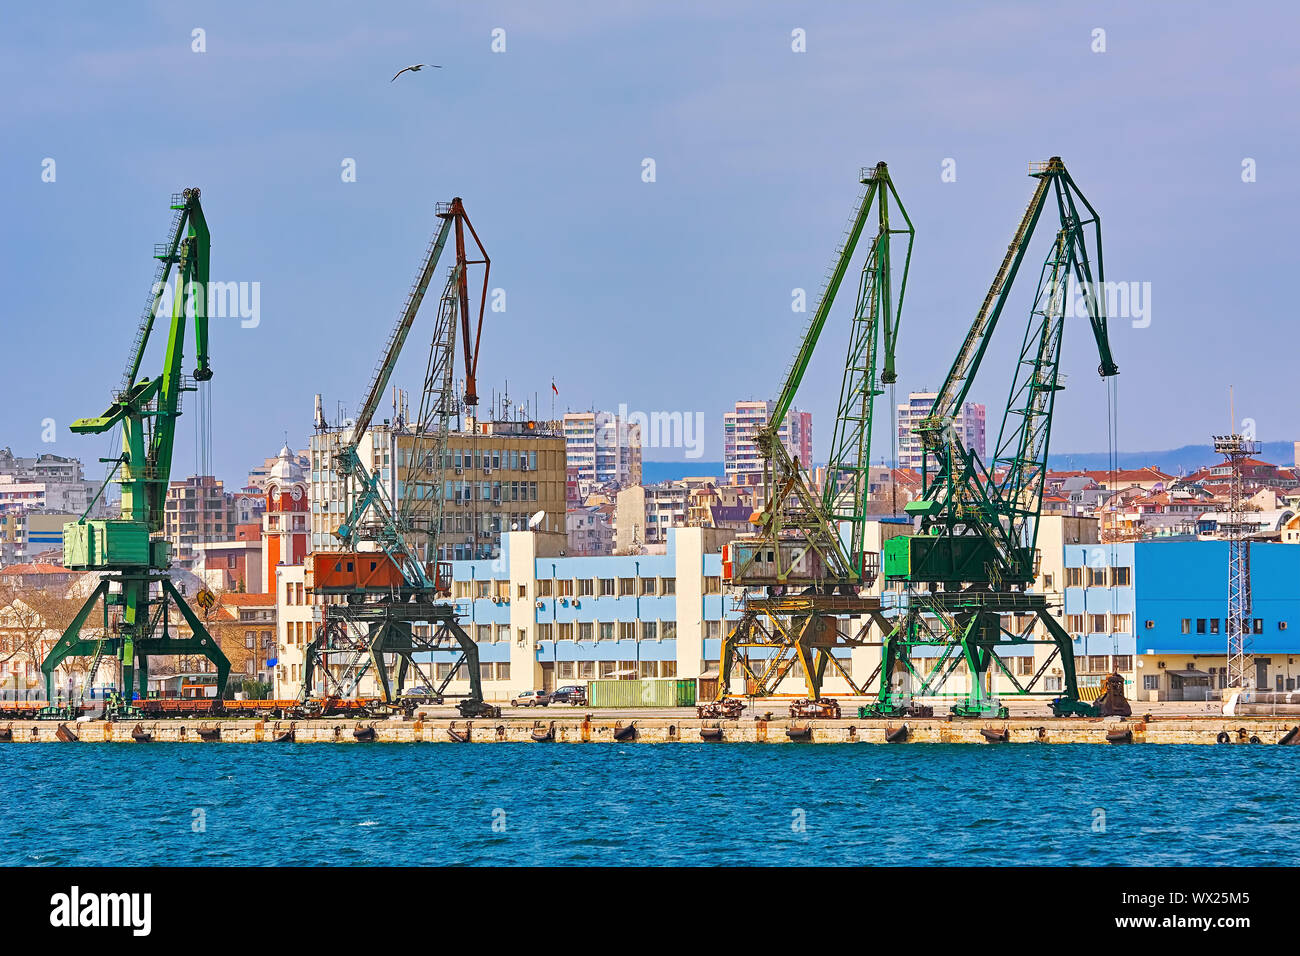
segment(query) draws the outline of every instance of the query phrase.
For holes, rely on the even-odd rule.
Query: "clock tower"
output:
[[[292,452],[287,445],[281,449],[278,460],[271,470],[266,482],[265,509],[262,517],[263,553],[263,580],[269,583],[275,581],[275,569],[281,565],[302,565],[308,551],[309,525],[307,485],[305,477]]]

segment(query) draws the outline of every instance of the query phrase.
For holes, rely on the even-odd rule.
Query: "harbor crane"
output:
[[[1108,339],[1099,215],[1079,190],[1059,157],[1030,166],[1037,185],[986,295],[929,412],[914,428],[924,451],[921,495],[903,509],[918,522],[915,533],[886,540],[882,548],[884,577],[904,588],[883,646],[877,700],[862,709],[862,716],[900,713],[913,697],[959,696],[952,709],[957,717],[1005,716],[1007,709],[989,694],[990,670],[1001,671],[1017,695],[1060,694],[1051,704],[1056,715],[1093,715],[1095,708],[1079,700],[1071,637],[1047,610],[1046,595],[1028,591],[1038,577],[1039,554],[1036,548],[1055,399],[1065,384],[1058,368],[1069,293],[1081,295],[1100,359],[1099,374],[1106,379],[1118,374]],[[1009,397],[990,468],[961,440],[954,423],[973,384],[1037,224],[1052,198],[1059,222],[1046,257],[1016,363]],[[1048,644],[1053,650],[1026,682],[1014,675],[998,652],[1036,644]],[[967,694],[943,694],[944,684],[963,662],[970,676]],[[1054,661],[1059,661],[1063,687],[1039,690],[1038,684]]]
[[[418,676],[424,695],[441,703],[446,688],[462,666],[468,670],[469,694],[458,705],[463,716],[487,715],[497,710],[483,701],[477,645],[459,624],[455,607],[450,603],[451,565],[438,550],[443,517],[445,457],[452,420],[459,406],[453,386],[458,322],[460,327],[464,379],[463,406],[472,414],[477,405],[476,372],[490,266],[489,258],[466,213],[460,197],[435,207],[440,226],[423,254],[417,274],[354,421],[338,430],[328,429],[318,409],[317,433],[336,435],[332,448],[333,469],[347,496],[347,515],[334,533],[341,549],[312,552],[307,590],[324,597],[323,620],[306,652],[303,697],[313,694],[319,673],[324,692],[314,701],[327,711],[330,701],[355,697],[363,677],[372,672],[385,706],[402,705],[407,676]],[[455,258],[439,301],[419,409],[407,442],[393,448],[395,494],[390,494],[380,469],[369,470],[358,451],[386,390],[449,239],[454,236]],[[459,648],[459,658],[440,682],[418,658],[450,647]],[[484,266],[476,325],[472,323],[468,273],[470,265]],[[474,241],[480,258],[469,258],[466,232]],[[396,658],[396,671],[390,678],[389,655]]]
[[[803,709],[810,715],[834,713],[839,705],[822,697],[821,689],[828,667],[861,692],[832,650],[864,644],[865,627],[854,636],[841,631],[840,617],[864,616],[887,628],[878,598],[858,593],[873,583],[879,569],[879,554],[868,549],[867,506],[874,399],[896,380],[895,350],[915,232],[884,162],[860,170],[861,189],[809,324],[767,421],[753,439],[764,461],[764,507],[751,518],[757,530],[724,546],[723,581],[744,593],[742,616],[722,641],[718,702],[734,698],[730,681],[738,665],[751,696],[769,696],[798,662],[809,695]],[[860,274],[830,456],[820,493],[811,488],[804,472],[808,464],[790,455],[779,435],[863,235],[875,212],[875,226]],[[891,225],[891,200],[902,223]],[[894,242],[903,244],[902,256],[895,256]]]
[[[208,348],[208,296],[210,233],[200,202],[200,189],[193,187],[171,197],[173,217],[166,241],[154,247],[158,266],[142,318],[130,350],[126,372],[109,408],[100,416],[75,420],[69,428],[76,435],[95,435],[122,426],[122,452],[116,458],[104,460],[112,470],[82,517],[64,527],[64,563],[67,569],[102,572],[100,581],[42,663],[49,705],[45,716],[72,717],[80,706],[70,700],[65,708],[55,704],[54,672],[68,658],[91,658],[82,689],[90,688],[102,663],[111,658],[120,663],[124,700],[111,706],[112,716],[134,716],[133,693],[146,697],[150,659],[158,657],[193,656],[206,658],[216,669],[216,695],[223,696],[231,663],[170,578],[170,544],[158,536],[164,529],[164,509],[173,461],[177,419],[181,415],[182,396],[212,378]],[[139,375],[173,271],[175,283],[164,365],[161,374],[151,379]],[[121,518],[88,519],[92,507],[114,481],[121,489]],[[192,377],[183,373],[186,326],[192,321],[197,355]],[[98,638],[82,637],[82,631],[97,605],[102,606],[103,618]],[[170,609],[173,604],[191,631],[188,637],[173,631]],[[204,589],[197,599],[210,607],[212,594]]]

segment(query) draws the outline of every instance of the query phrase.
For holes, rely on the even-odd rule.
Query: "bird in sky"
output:
[[[403,73],[410,71],[413,72],[417,72],[426,66],[434,68],[441,68],[441,65],[433,64],[415,64],[398,71],[389,83],[397,80],[395,79]]]

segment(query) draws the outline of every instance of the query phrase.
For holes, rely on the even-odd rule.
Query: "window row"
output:
[[[1065,587],[1123,587],[1130,586],[1132,582],[1132,567],[1066,567],[1065,572]]]

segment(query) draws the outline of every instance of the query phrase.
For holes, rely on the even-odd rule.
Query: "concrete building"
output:
[[[566,454],[564,437],[551,424],[529,421],[472,422],[473,431],[456,432],[450,436],[445,457],[442,556],[446,561],[497,557],[502,532],[527,529],[534,515],[542,512],[534,530],[564,534],[566,530]],[[413,438],[405,433],[397,435],[399,468],[406,469],[405,452]],[[399,500],[405,491],[401,478],[396,492]]]
[[[566,484],[564,440],[553,425],[532,421],[472,422],[469,430],[451,433],[444,455],[442,559],[451,560],[494,557],[500,533],[515,527],[526,528],[536,512],[544,512],[538,529],[564,533]],[[377,474],[391,502],[401,508],[409,487],[414,502],[433,497],[437,483],[428,481],[427,458],[412,462],[417,437],[408,429],[394,429],[386,422],[371,426],[359,444],[358,453],[372,474]],[[333,457],[343,433],[333,429],[312,436],[310,473],[311,550],[334,550],[339,546],[333,532],[347,516],[346,485],[334,472]]]
[[[234,537],[230,540],[211,542],[200,542],[193,545],[194,559],[192,569],[203,581],[208,588],[218,592],[234,592],[261,593],[264,588],[264,542],[260,523],[236,525]]]
[[[562,427],[568,466],[575,469],[579,495],[583,496],[598,487],[609,485],[619,487],[640,484],[642,477],[642,439],[640,425],[628,422],[618,415],[600,411],[567,413],[563,416]]]
[[[339,546],[334,533],[347,516],[347,484],[335,471],[334,458],[344,437],[342,428],[331,428],[319,431],[311,437],[309,458],[310,550],[336,550]],[[393,476],[393,430],[386,420],[379,424],[372,424],[360,440],[357,450],[359,458],[372,475],[377,475],[391,500],[394,491]]]
[[[919,421],[929,415],[934,401],[937,396],[937,392],[910,392],[906,402],[897,405],[898,467],[918,471],[922,469],[923,454],[920,441],[913,431]],[[958,436],[965,447],[973,450],[987,464],[991,465],[986,459],[986,410],[983,404],[967,402],[962,407],[961,412],[953,423]]]
[[[724,469],[727,482],[733,484],[754,484],[762,481],[763,460],[754,443],[754,435],[768,423],[775,406],[774,401],[737,401],[733,411],[723,414]],[[811,468],[813,455],[812,414],[792,407],[778,431],[779,438],[791,457],[796,458],[805,469]]]
[[[84,479],[82,463],[78,459],[48,454],[31,457],[16,457],[8,447],[0,450],[0,514],[36,510],[43,510],[72,513],[79,517],[90,508],[90,518],[107,517],[107,502],[101,498],[96,500],[97,484]]]
[[[79,520],[80,514],[52,512],[16,511],[0,515],[0,567],[32,560],[37,556],[51,551],[62,552],[63,525]]]
[[[608,506],[597,506],[589,507],[580,506],[569,509],[566,515],[568,547],[568,554],[574,556],[610,555],[614,551],[613,509]]]
[[[235,540],[235,513],[230,497],[225,493],[222,481],[212,476],[191,476],[183,480],[170,482],[164,506],[164,535],[171,545],[173,565],[189,566],[198,557],[200,544]]]
[[[276,653],[273,668],[276,698],[285,699],[298,698],[302,689],[306,649],[314,637],[320,611],[305,590],[305,565],[279,565],[274,568],[276,604]]]
[[[615,549],[617,553],[629,553],[640,548],[659,549],[667,544],[669,529],[686,526],[691,490],[686,483],[669,481],[647,486],[635,486],[623,489],[617,494],[614,523]]]

